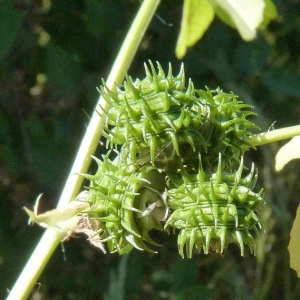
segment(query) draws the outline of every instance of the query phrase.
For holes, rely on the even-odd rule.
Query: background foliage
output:
[[[93,0],[41,1],[1,0],[0,5],[0,221],[0,299],[5,298],[6,290],[11,288],[42,232],[42,228],[26,226],[28,218],[22,209],[23,205],[31,208],[37,195],[43,191],[43,210],[54,208],[69,171],[78,146],[98,96],[95,87],[99,85],[101,77],[106,77],[139,4],[137,0],[123,0],[117,1]],[[294,299],[300,298],[300,283],[294,271],[290,269],[288,251],[289,233],[299,201],[299,187],[300,165],[297,161],[286,166],[282,172],[274,173],[274,155],[282,143],[262,147],[247,154],[248,164],[253,160],[259,169],[259,187],[264,186],[266,199],[270,208],[265,214],[266,232],[258,242],[259,246],[257,258],[249,256],[241,259],[238,249],[230,246],[225,256],[200,254],[191,259],[182,260],[178,253],[174,235],[155,237],[165,243],[157,255],[134,251],[128,256],[104,255],[83,239],[76,239],[64,244],[64,252],[58,248],[40,279],[41,286],[36,289],[35,297],[42,295],[43,299],[120,299],[123,291],[127,299]],[[202,88],[206,85],[212,88],[219,86],[226,91],[232,90],[246,102],[254,105],[259,115],[257,124],[264,130],[299,124],[300,102],[300,3],[296,0],[277,0],[278,18],[252,42],[243,42],[237,32],[215,19],[201,41],[189,50],[184,60],[187,76],[193,78],[196,88]],[[174,53],[179,30],[183,1],[166,0],[160,5],[157,18],[153,20],[129,72],[134,77],[143,76],[143,63],[149,59],[159,61],[165,69],[170,61],[176,74],[180,64]],[[104,147],[99,147],[99,153],[105,151]]]

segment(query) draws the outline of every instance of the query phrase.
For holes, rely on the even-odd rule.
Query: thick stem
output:
[[[76,158],[58,204],[57,208],[59,209],[69,203],[71,199],[77,196],[81,187],[84,177],[76,175],[79,173],[86,173],[91,161],[91,155],[93,155],[98,145],[104,125],[104,114],[101,114],[101,108],[108,109],[108,103],[100,96],[85,135],[82,141]],[[116,85],[120,85],[125,76],[135,54],[147,28],[155,12],[160,0],[145,0],[142,5],[127,35],[115,61],[110,74],[106,82],[107,87],[114,90]]]
[[[27,299],[30,293],[37,281],[44,268],[52,255],[57,246],[66,234],[58,233],[55,229],[51,228],[46,230],[38,244],[20,275],[13,288],[10,292],[8,296],[7,300],[23,299]]]
[[[65,207],[73,198],[77,196],[82,185],[83,177],[76,174],[80,173],[86,173],[91,161],[91,156],[95,151],[98,145],[104,125],[104,119],[100,116],[102,107],[107,109],[107,104],[102,97],[99,97],[95,112],[93,114],[85,135],[82,141],[72,168],[59,201],[57,208],[59,209]],[[106,83],[109,89],[113,89],[121,83],[126,73],[137,50],[143,36],[161,0],[144,0],[135,18],[121,48],[115,61],[110,74]],[[64,237],[59,231],[56,231],[52,229],[46,229],[44,234],[32,255],[9,294],[7,300],[21,300],[27,298],[41,273],[57,246]]]
[[[298,126],[293,126],[280,129],[273,130],[255,135],[248,140],[249,142],[253,147],[278,141],[291,138],[295,136],[300,135],[300,125],[296,125]]]

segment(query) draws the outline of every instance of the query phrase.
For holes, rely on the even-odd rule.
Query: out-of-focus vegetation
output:
[[[27,226],[28,217],[22,209],[23,205],[31,208],[38,194],[44,192],[42,211],[54,208],[69,171],[87,123],[98,97],[96,88],[107,75],[132,20],[140,4],[137,0],[108,1],[102,0],[87,0],[83,1],[67,0],[20,1],[1,0],[0,5],[0,223],[0,299],[5,298],[7,289],[11,288],[42,233],[42,228]],[[259,239],[257,258],[247,255],[242,259],[236,246],[229,247],[225,256],[200,254],[191,259],[182,259],[178,254],[175,237],[163,235],[155,238],[164,242],[164,246],[157,255],[134,251],[127,257],[120,257],[116,254],[104,254],[82,239],[73,239],[55,252],[36,286],[36,292],[42,295],[42,299],[101,299],[105,297],[117,300],[124,290],[127,299],[300,299],[300,283],[294,270],[290,269],[288,252],[289,234],[300,198],[300,163],[296,161],[286,166],[282,172],[275,173],[274,166],[275,153],[284,142],[258,148],[247,155],[259,168],[259,185],[265,187],[265,197],[270,209],[265,212],[266,233]],[[196,87],[202,88],[206,85],[212,88],[219,86],[226,91],[232,90],[246,102],[254,105],[258,115],[258,125],[264,130],[300,124],[300,2],[295,0],[275,1],[280,16],[252,42],[244,42],[236,31],[215,20],[200,42],[189,50],[184,60],[187,76],[193,78]],[[143,76],[143,63],[149,59],[159,61],[165,69],[171,60],[175,72],[180,63],[175,57],[175,47],[179,31],[182,7],[182,1],[167,0],[162,2],[157,13],[159,17],[153,20],[129,72],[134,77]],[[104,146],[99,145],[99,152],[105,152]]]

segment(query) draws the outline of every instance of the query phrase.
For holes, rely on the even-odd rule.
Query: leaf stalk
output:
[[[254,147],[270,143],[276,142],[282,140],[291,138],[295,136],[300,135],[300,125],[295,125],[297,126],[292,126],[274,130],[272,130],[258,134],[255,135],[250,138],[249,138],[248,142]]]

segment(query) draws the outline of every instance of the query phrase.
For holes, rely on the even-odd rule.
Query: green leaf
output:
[[[50,45],[47,49],[47,66],[49,79],[49,83],[53,86],[55,97],[60,97],[64,96],[79,84],[80,79],[82,74],[82,66],[81,61],[76,58],[76,57],[62,48],[54,45]]]
[[[231,26],[235,27],[238,31],[243,39],[247,41],[253,40],[256,36],[256,28],[262,23],[264,15],[264,10],[266,5],[264,0],[208,0],[213,6],[217,15],[226,23]]]
[[[277,17],[277,11],[276,7],[272,1],[270,0],[265,0],[265,5],[263,20],[259,27],[261,28],[265,28],[269,23],[269,22]]]
[[[267,26],[269,22],[277,16],[276,8],[271,0],[189,0],[185,0],[183,10],[183,14],[180,32],[176,47],[176,55],[180,60],[186,53],[187,48],[194,45],[203,35],[208,28],[216,13],[223,22],[237,29],[243,39],[247,41],[253,40],[256,36],[257,28],[262,28]]]
[[[290,255],[290,262],[291,268],[295,269],[300,277],[300,256],[299,252],[300,246],[300,207],[299,205],[297,212],[290,235],[290,242],[288,248]],[[294,159],[300,159],[300,136],[296,136],[290,141],[282,147],[281,147],[276,156],[275,165],[275,171],[279,171],[289,162]]]
[[[236,47],[234,51],[234,57],[233,61],[236,69],[246,74],[257,74],[262,71],[265,67],[272,52],[272,46],[267,43],[261,39],[257,39],[253,42],[249,43],[242,41]]]
[[[300,206],[298,206],[296,217],[294,221],[290,236],[290,242],[288,248],[288,249],[290,253],[290,266],[297,271],[298,275],[299,278],[300,276],[300,255],[299,251],[300,247]]]
[[[214,17],[214,11],[212,7],[207,0],[185,0],[183,10],[183,14],[180,33],[178,39],[176,47],[176,54],[177,58],[181,59],[186,53],[187,48],[195,44],[203,35],[209,26],[212,21]]]
[[[276,155],[275,162],[275,170],[277,171],[281,171],[286,164],[295,159],[300,159],[300,136],[297,136],[292,139],[286,144],[280,148]]]
[[[278,95],[294,97],[299,97],[300,95],[300,77],[296,74],[293,72],[287,69],[281,68],[275,68],[264,74],[262,78],[263,83],[274,93]]]
[[[105,1],[85,0],[86,12],[85,20],[87,29],[90,34],[95,37],[102,37],[108,34],[113,31],[118,31],[122,23],[123,26],[122,13],[118,8],[120,4],[118,1]],[[110,21],[117,18],[118,22],[112,22]],[[109,27],[109,31],[107,30]]]
[[[0,62],[4,59],[13,46],[17,37],[23,21],[25,15],[19,11],[16,10],[13,5],[13,1],[5,0],[7,1],[0,1],[0,35],[1,39],[0,42]]]

